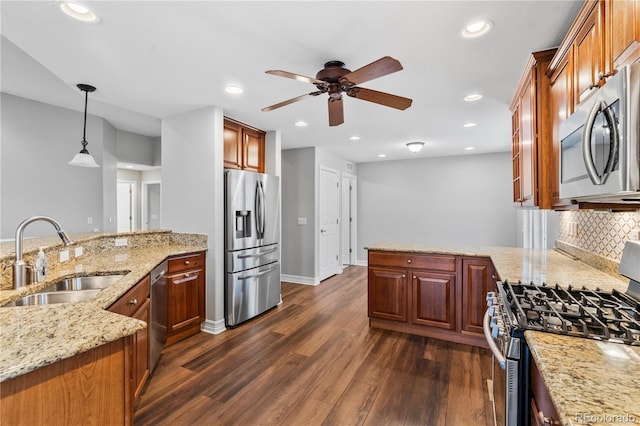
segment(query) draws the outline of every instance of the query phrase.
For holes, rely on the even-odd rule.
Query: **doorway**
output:
[[[161,183],[157,181],[142,182],[142,230],[155,229],[161,229]]]
[[[346,174],[342,174],[341,197],[341,233],[340,237],[341,243],[341,261],[343,266],[356,264],[356,254],[355,249],[356,245],[357,214],[356,210],[357,202],[357,186],[356,176]]]
[[[130,232],[136,230],[136,225],[135,220],[137,212],[136,203],[136,190],[137,182],[133,181],[118,181],[117,184],[117,232]]]
[[[319,238],[320,254],[319,258],[320,268],[319,280],[323,280],[339,272],[339,257],[340,249],[339,232],[340,212],[339,214],[340,196],[339,173],[335,170],[320,166],[319,193]]]

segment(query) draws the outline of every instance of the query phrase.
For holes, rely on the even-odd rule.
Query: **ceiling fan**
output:
[[[315,78],[305,76],[281,70],[267,70],[267,74],[275,75],[313,84],[318,88],[318,90],[263,108],[262,111],[270,111],[310,97],[317,96],[324,93],[328,93],[329,126],[337,126],[344,122],[342,95],[343,91],[348,96],[401,110],[407,109],[412,103],[412,99],[402,97],[387,93],[364,88],[357,85],[404,69],[399,61],[389,56],[386,56],[378,60],[353,71],[346,68],[344,63],[336,60],[325,63],[324,68],[317,73]]]

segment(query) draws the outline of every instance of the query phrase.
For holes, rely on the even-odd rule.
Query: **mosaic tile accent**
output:
[[[640,212],[624,212],[616,213],[596,211],[568,211],[559,213],[559,229],[558,240],[564,248],[568,245],[583,251],[589,252],[619,264],[625,242],[631,238],[634,231],[640,230]],[[573,254],[582,259],[579,252]]]

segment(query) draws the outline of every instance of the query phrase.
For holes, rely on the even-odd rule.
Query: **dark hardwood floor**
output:
[[[367,314],[367,268],[353,266],[315,287],[283,283],[281,305],[256,319],[218,335],[202,333],[166,348],[135,412],[135,425],[470,425],[493,425],[493,416],[486,383],[491,374],[491,356],[488,350],[421,337],[369,328]]]

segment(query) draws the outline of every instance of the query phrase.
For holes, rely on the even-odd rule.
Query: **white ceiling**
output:
[[[351,2],[265,1],[92,1],[87,3],[101,18],[97,25],[78,22],[61,13],[54,1],[4,1],[0,3],[2,42],[2,92],[82,111],[84,94],[75,87],[78,82],[94,85],[98,90],[89,95],[89,113],[104,117],[120,129],[152,136],[160,135],[160,119],[209,106],[220,106],[228,116],[264,130],[281,130],[283,149],[318,145],[353,162],[378,161],[380,152],[393,159],[510,151],[510,114],[507,108],[530,52],[558,45],[583,1],[355,1]],[[365,87],[414,99],[411,107],[404,112],[344,96],[345,124],[329,128],[326,95],[309,98],[271,112],[262,112],[260,108],[316,90],[311,84],[265,74],[267,69],[280,69],[312,77],[330,60],[342,60],[351,71],[387,55],[398,59],[405,69],[361,85]],[[478,18],[490,18],[494,23],[493,31],[479,39],[464,39],[458,34],[464,25]],[[421,154],[410,154],[404,144],[415,140],[427,142]],[[241,84],[245,93],[234,96],[223,92],[227,83]],[[485,98],[472,104],[461,101],[470,92],[481,92]],[[305,129],[292,124],[299,119],[310,123]],[[479,123],[475,128],[462,128],[465,122]],[[348,140],[353,134],[362,137],[357,143]],[[476,151],[464,151],[466,146],[476,146]]]

